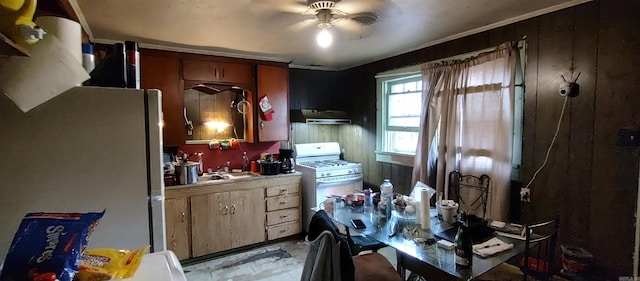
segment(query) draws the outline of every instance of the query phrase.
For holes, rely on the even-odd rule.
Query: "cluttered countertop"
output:
[[[225,184],[242,183],[247,183],[255,181],[272,179],[294,176],[301,176],[303,173],[295,171],[295,162],[292,156],[292,150],[288,150],[280,149],[281,154],[275,157],[268,153],[264,153],[258,161],[249,161],[245,151],[243,154],[243,161],[241,169],[232,169],[229,161],[215,169],[209,168],[205,171],[202,159],[202,153],[197,153],[190,155],[183,153],[177,157],[166,153],[163,156],[164,160],[165,188],[167,190],[189,189],[199,187],[216,186]],[[250,188],[249,186],[245,186],[244,188]]]
[[[166,186],[165,190],[184,189],[198,187],[217,185],[224,184],[255,181],[260,180],[272,179],[295,176],[300,176],[303,174],[300,172],[296,172],[273,175],[262,175],[258,173],[252,172],[233,172],[229,173],[218,173],[208,174],[206,173],[199,177],[197,182],[190,184],[178,185]]]

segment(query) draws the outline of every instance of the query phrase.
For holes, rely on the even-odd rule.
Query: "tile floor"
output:
[[[215,280],[226,281],[291,281],[300,280],[302,271],[309,247],[308,242],[301,240],[290,240],[259,247],[246,251],[187,266],[183,268],[188,281],[211,281]],[[387,258],[395,268],[396,262],[395,249],[388,247],[379,250],[378,252]],[[503,274],[482,276],[489,280],[521,280],[520,276],[512,278]],[[554,275],[553,281],[568,281]]]
[[[276,243],[256,248],[243,252],[222,257],[192,265],[186,266],[183,268],[188,281],[209,281],[213,280],[228,281],[243,281],[247,280],[258,281],[270,281],[299,280],[302,273],[302,269],[306,258],[309,246],[307,242],[300,240],[292,240]],[[382,254],[395,266],[396,261],[394,249],[389,248],[385,248],[378,251]]]

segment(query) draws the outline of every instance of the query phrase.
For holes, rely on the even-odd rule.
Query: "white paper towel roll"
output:
[[[55,35],[59,41],[77,60],[80,65],[82,64],[82,32],[81,25],[74,21],[60,17],[48,16],[41,16],[36,19],[35,23],[44,29],[48,34]]]
[[[421,189],[418,194],[419,197],[418,208],[419,215],[416,217],[419,219],[418,223],[420,224],[422,229],[430,229],[430,198],[428,190],[424,189]]]

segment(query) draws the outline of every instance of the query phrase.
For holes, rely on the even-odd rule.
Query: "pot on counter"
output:
[[[175,172],[177,184],[181,185],[188,184],[192,184],[197,182],[198,175],[197,168],[199,164],[198,162],[186,162],[175,165]]]
[[[279,174],[281,165],[281,161],[277,161],[273,160],[269,161],[270,160],[257,160],[257,162],[260,167],[260,174],[263,175],[275,175]]]

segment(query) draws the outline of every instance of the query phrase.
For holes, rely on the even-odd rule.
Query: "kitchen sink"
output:
[[[258,176],[259,175],[249,172],[239,172],[227,173],[221,172],[219,173],[206,173],[201,176],[198,177],[198,182],[205,181],[209,181],[214,180],[212,181],[223,180],[230,180],[246,178]]]

